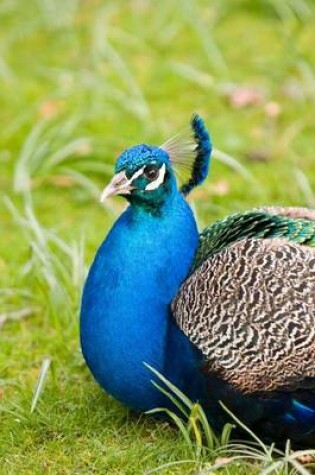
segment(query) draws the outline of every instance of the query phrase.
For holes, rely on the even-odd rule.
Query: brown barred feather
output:
[[[172,305],[172,311],[177,324],[195,345],[202,351],[208,362],[208,371],[219,376],[245,393],[268,392],[279,390],[288,390],[315,381],[315,248],[292,243],[283,238],[263,239],[245,238],[212,255],[185,281]]]

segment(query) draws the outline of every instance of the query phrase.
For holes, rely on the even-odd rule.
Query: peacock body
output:
[[[131,204],[114,225],[96,254],[83,291],[80,323],[82,350],[87,363],[96,380],[112,395],[132,408],[142,411],[172,404],[151,383],[152,375],[143,363],[151,365],[181,389],[189,397],[202,403],[213,426],[220,427],[227,417],[218,404],[220,400],[243,421],[267,441],[283,444],[288,437],[297,446],[315,447],[315,211],[298,208],[261,208],[233,215],[208,227],[199,235],[194,216],[185,196],[207,176],[211,151],[210,138],[201,118],[195,115],[192,121],[193,142],[184,143],[179,139],[172,140],[160,147],[139,145],[126,150],[117,160],[113,179],[103,193],[103,199],[114,194],[124,195]],[[178,188],[173,168],[181,165],[191,165],[191,173],[182,186]]]

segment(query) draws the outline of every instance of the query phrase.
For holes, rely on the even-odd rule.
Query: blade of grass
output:
[[[268,457],[269,456],[269,452],[266,446],[260,438],[252,431],[239,419],[227,408],[227,406],[220,401],[221,406],[227,414],[229,414],[235,422],[255,440],[265,453]]]
[[[193,409],[192,408],[192,403],[188,397],[173,384],[169,381],[158,371],[147,363],[144,363],[144,365],[164,383],[166,387],[170,389],[172,393],[178,397],[178,399],[182,401],[189,410]]]
[[[185,408],[180,402],[172,393],[168,391],[157,383],[155,381],[151,380],[151,382],[153,385],[155,387],[162,393],[173,403],[175,407],[177,407],[180,412],[188,419],[189,417],[189,415]],[[150,414],[150,410],[146,413]]]
[[[189,432],[185,426],[181,418],[174,413],[174,412],[169,410],[165,408],[157,408],[147,412],[147,414],[155,414],[163,412],[164,413],[168,415],[171,420],[173,420],[173,421],[180,431],[185,441],[190,452],[192,457],[195,457],[196,454],[194,448],[192,441],[190,437]]]
[[[213,149],[212,156],[215,159],[228,166],[232,169],[241,174],[244,178],[253,183],[256,183],[256,181],[252,175],[248,170],[247,168],[242,165],[239,161],[230,155],[224,152],[217,149]]]
[[[44,387],[45,382],[47,378],[49,369],[50,368],[51,360],[47,358],[43,360],[40,371],[36,386],[34,392],[33,398],[32,399],[30,412],[33,413],[36,407]]]

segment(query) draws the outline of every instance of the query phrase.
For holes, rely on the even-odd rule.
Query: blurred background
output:
[[[98,430],[110,443],[104,427],[126,413],[100,392],[85,369],[78,350],[77,314],[83,280],[96,248],[125,205],[121,199],[113,199],[103,208],[98,202],[99,193],[111,176],[114,160],[124,148],[139,142],[160,144],[187,126],[193,111],[201,114],[210,129],[215,149],[210,176],[206,184],[192,194],[192,204],[198,216],[201,227],[232,212],[265,204],[279,204],[315,207],[314,122],[315,90],[315,19],[313,2],[305,0],[199,0],[193,1],[157,0],[108,1],[94,0],[0,0],[0,117],[0,181],[3,198],[0,209],[1,240],[0,245],[0,400],[4,421],[0,433],[11,473],[26,467],[34,474],[32,463],[24,454],[31,453],[41,468],[43,459],[35,447],[42,447],[42,427],[60,436],[54,446],[45,439],[44,457],[61,457],[67,441],[69,471],[83,467],[86,454],[78,439],[69,441],[64,423],[69,407],[75,409],[68,422],[69,436],[84,425],[87,432],[99,424]],[[53,369],[42,397],[34,400],[34,389],[44,360]],[[30,420],[29,409],[33,401],[33,409],[43,408]],[[95,405],[88,422],[84,407]],[[93,441],[88,436],[84,443],[93,454]],[[138,437],[127,432],[128,448]],[[112,440],[113,454],[118,446]],[[135,450],[137,464],[141,458]],[[107,403],[107,416],[102,412]]]

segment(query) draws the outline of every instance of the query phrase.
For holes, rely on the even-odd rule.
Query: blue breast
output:
[[[151,409],[162,403],[160,393],[151,384],[152,375],[143,363],[146,362],[168,377],[184,391],[192,387],[200,394],[200,377],[196,367],[200,364],[201,356],[171,319],[169,305],[189,271],[198,243],[198,232],[191,209],[180,193],[174,193],[160,216],[143,215],[144,211],[130,206],[120,217],[99,249],[89,273],[83,292],[81,314],[81,341],[83,353],[88,365],[96,380],[110,393],[125,404],[139,410]]]

